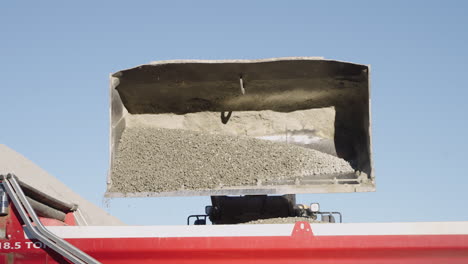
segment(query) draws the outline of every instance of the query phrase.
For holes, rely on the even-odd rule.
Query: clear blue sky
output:
[[[425,221],[468,220],[468,162],[466,156],[468,145],[468,87],[466,78],[468,66],[468,1],[309,1],[23,1],[3,1],[0,5],[0,141],[31,159],[86,198],[103,207],[103,197],[108,166],[108,74],[119,70],[155,60],[178,59],[250,59],[289,56],[317,56],[372,65],[372,110],[374,154],[377,182],[377,193],[299,195],[299,202],[320,202],[322,209],[342,211],[346,222]],[[208,196],[176,198],[116,199],[108,201],[110,212],[129,224],[184,224],[187,214],[202,213],[209,202]]]

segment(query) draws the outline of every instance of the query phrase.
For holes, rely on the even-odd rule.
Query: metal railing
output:
[[[78,264],[87,264],[89,263],[96,264],[101,263],[84,252],[49,231],[41,222],[36,214],[36,213],[28,201],[20,185],[16,176],[12,174],[7,175],[0,175],[1,184],[6,193],[18,212],[25,225],[25,230],[30,238],[36,239],[43,243],[50,248],[73,263]]]

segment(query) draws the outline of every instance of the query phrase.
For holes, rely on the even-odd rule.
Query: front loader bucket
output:
[[[306,57],[294,57],[256,60],[225,60],[219,61],[187,60],[154,62],[112,74],[110,91],[111,101],[110,164],[106,197],[147,196],[165,196],[279,194],[343,192],[363,192],[375,190],[371,151],[369,67],[364,65]]]

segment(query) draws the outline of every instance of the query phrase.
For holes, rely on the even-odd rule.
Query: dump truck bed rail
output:
[[[324,263],[468,263],[468,222],[385,223],[333,224],[310,224],[306,222],[298,222],[294,224],[262,225],[151,226],[46,226],[47,230],[98,261],[104,263],[266,263],[310,263],[315,260]],[[14,203],[9,203],[8,214],[0,217],[0,263],[66,263],[65,258],[45,243],[35,239],[27,230]]]

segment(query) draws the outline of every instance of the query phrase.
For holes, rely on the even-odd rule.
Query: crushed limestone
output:
[[[347,161],[328,154],[294,145],[248,137],[214,134],[178,129],[170,129],[150,127],[127,127],[123,132],[113,164],[110,192],[127,193],[150,192],[156,193],[183,190],[196,190],[219,189],[235,186],[252,186],[273,184],[284,179],[295,179],[310,175],[353,173],[354,170]]]
[[[306,222],[315,223],[321,223],[323,222],[316,220],[311,219],[313,218],[301,217],[286,217],[282,218],[277,218],[261,219],[248,222],[242,224],[293,224],[297,222],[302,222],[302,221]]]

